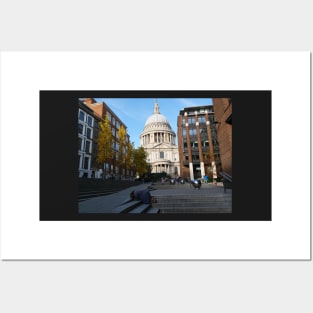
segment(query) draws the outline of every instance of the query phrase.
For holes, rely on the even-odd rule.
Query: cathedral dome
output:
[[[168,124],[167,125],[171,130],[171,127],[167,119],[164,115],[160,114],[154,114],[150,116],[147,120],[145,124],[145,127],[151,124],[155,124],[162,123]]]
[[[147,162],[151,167],[151,173],[166,173],[171,176],[179,175],[180,171],[179,155],[178,148],[175,142],[176,135],[172,129],[169,122],[165,116],[160,113],[157,99],[154,104],[154,113],[148,117],[145,124],[143,132],[140,135],[140,142],[142,146],[147,154]]]
[[[159,129],[172,131],[172,129],[167,119],[164,115],[160,114],[158,104],[156,101],[154,108],[154,114],[153,114],[147,119],[145,124],[144,131],[146,130],[153,129]]]

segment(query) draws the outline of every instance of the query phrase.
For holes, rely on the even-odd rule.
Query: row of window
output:
[[[92,151],[92,142],[91,140],[85,139],[82,137],[78,137],[78,150],[81,151],[88,153],[91,153]],[[119,150],[119,143],[117,142],[113,142],[112,147],[113,150]],[[124,146],[124,150],[123,152],[124,154],[126,153],[126,149]],[[95,143],[94,143],[95,145],[97,144]],[[88,136],[87,138],[89,138]]]
[[[84,111],[80,110],[79,111],[79,120],[82,122],[87,124],[88,126],[93,127],[94,119],[93,117],[85,113]]]
[[[85,126],[81,123],[79,123],[78,126],[78,133],[83,136],[86,136],[88,139],[92,139],[93,137],[93,129],[89,127]],[[116,137],[117,133],[117,132],[115,128],[112,128],[112,135]],[[118,149],[118,143],[115,144],[117,145],[116,149]],[[96,136],[96,133],[95,134]]]
[[[92,139],[93,137],[93,129],[89,127],[82,125],[84,124],[78,123],[78,133],[83,136],[85,136],[89,139]]]
[[[199,146],[199,145],[198,141],[192,141],[190,142],[191,148],[198,148]],[[201,141],[201,146],[204,147],[209,147],[209,141],[205,140],[203,141]],[[187,142],[184,142],[184,148],[188,148]]]
[[[79,121],[86,124],[91,127],[94,127],[99,128],[98,124],[94,119],[94,118],[83,111],[81,110],[79,110]],[[121,125],[119,121],[117,121],[114,117],[113,118],[109,112],[108,111],[109,120],[111,124],[111,125],[115,125],[115,129],[113,126],[112,129],[112,135],[115,137],[117,137],[117,132]],[[83,134],[83,124],[79,123],[79,133],[82,134]]]
[[[78,155],[78,168],[80,169],[82,168],[88,170],[90,169],[90,156],[88,156]]]
[[[192,125],[196,123],[196,121],[195,117],[193,117],[189,116],[188,119],[187,123],[190,125]],[[199,124],[206,124],[206,120],[205,116],[198,116],[198,120]],[[209,119],[210,123],[214,123],[214,116],[209,116]],[[186,122],[185,123],[185,118],[182,118],[182,122],[184,126]]]
[[[200,161],[200,158],[198,154],[193,154],[192,157],[192,161]],[[214,159],[216,163],[220,161],[220,156],[217,152],[215,155],[214,153]],[[185,161],[189,161],[189,156],[187,155],[185,155]],[[203,155],[203,159],[205,160],[205,155]]]
[[[81,137],[79,137],[78,140],[78,150],[83,152],[90,153],[91,153],[92,146],[92,142],[90,140],[86,140],[85,138],[85,140]]]
[[[112,125],[116,125],[114,126],[118,129],[120,128],[120,124],[118,120],[117,120],[112,116],[110,112],[107,111],[107,113],[108,119],[111,124]]]
[[[160,151],[159,153],[159,157],[160,159],[164,159],[165,158],[165,154],[164,151]],[[149,162],[150,162],[150,159],[146,160]],[[176,161],[176,158],[174,158],[174,161]]]
[[[194,128],[189,128],[189,135],[192,136],[196,136],[197,134],[197,128],[196,128],[192,127]],[[207,127],[200,127],[200,135],[205,134],[207,134]],[[186,129],[184,126],[182,129],[182,133],[183,137],[186,137]],[[214,135],[216,134],[216,132],[215,128],[211,128],[211,134]]]

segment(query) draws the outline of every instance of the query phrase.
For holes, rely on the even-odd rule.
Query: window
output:
[[[207,128],[200,128],[200,134],[207,134]]]
[[[78,150],[83,150],[81,149],[82,145],[82,139],[80,138],[78,138]]]
[[[199,155],[193,155],[192,158],[194,161],[199,161]]]
[[[85,157],[84,160],[84,169],[89,169],[89,160],[90,158],[89,157]]]
[[[87,134],[86,135],[88,139],[91,139],[92,137],[92,133],[91,128],[87,128],[86,132]]]
[[[164,157],[164,152],[162,150],[160,153],[160,158],[163,159]]]
[[[194,141],[190,142],[192,148],[198,148],[198,142],[196,141],[192,142]]]
[[[92,124],[93,120],[91,116],[88,116],[87,119],[87,124],[92,127]]]
[[[205,123],[206,121],[205,117],[203,116],[199,116],[198,119],[199,123]]]
[[[86,143],[86,147],[85,151],[88,153],[90,153],[91,142],[87,140]]]
[[[78,133],[83,135],[83,130],[84,126],[83,125],[79,123],[78,126]]]
[[[78,155],[78,168],[80,168],[81,160],[81,155]]]
[[[93,130],[93,134],[94,138],[98,138],[99,131],[97,131],[99,130],[94,128]]]
[[[117,120],[116,122],[116,128],[119,129],[120,128],[120,124]]]
[[[196,129],[192,128],[190,129],[189,130],[189,135],[191,136],[195,136],[196,134]]]
[[[195,122],[195,121],[194,117],[188,117],[188,124],[191,125],[189,124],[194,124]]]
[[[209,142],[207,141],[203,141],[203,147],[208,147],[209,146]]]
[[[83,111],[79,111],[79,120],[83,121],[84,123],[85,117],[85,113]]]

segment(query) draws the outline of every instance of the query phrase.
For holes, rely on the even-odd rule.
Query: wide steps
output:
[[[161,208],[159,209],[159,213],[170,214],[198,214],[217,213],[231,213],[232,211],[232,209],[230,207],[226,208],[225,207],[219,208],[187,208],[181,207],[179,208]]]
[[[160,212],[160,209],[158,208],[151,207],[153,208],[149,208],[145,213],[152,214],[156,214]]]
[[[142,214],[146,213],[153,214],[159,213],[160,209],[158,208],[152,208],[150,204],[144,204],[139,201],[129,201],[125,203],[124,203],[117,207],[113,209],[111,213],[121,213],[138,214]]]
[[[232,205],[232,201],[231,197],[225,197],[225,195],[215,196],[211,196],[200,194],[198,196],[192,195],[167,195],[161,196],[155,195],[157,202],[157,206],[163,213],[163,209],[166,209],[168,213],[175,212],[183,210],[187,213],[188,209],[191,212],[199,211],[199,213],[204,212],[210,212],[217,211],[221,209],[231,209]]]
[[[112,210],[112,213],[127,213],[138,206],[141,202],[139,201],[130,201],[117,207]]]
[[[139,214],[143,213],[149,209],[150,208],[150,204],[141,204],[140,206],[136,207],[137,208],[131,210],[129,213]]]

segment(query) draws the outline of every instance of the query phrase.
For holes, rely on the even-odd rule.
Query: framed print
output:
[[[271,91],[89,91],[40,91],[40,154],[41,158],[40,181],[40,220],[106,220],[137,221],[192,220],[271,220]],[[51,164],[51,156],[56,146],[60,146],[63,139],[62,155]],[[255,106],[263,107],[257,116],[249,117],[252,98]],[[57,124],[50,117],[50,110],[52,106],[58,111],[62,111]],[[125,129],[125,136],[122,141],[119,134],[120,129]],[[101,136],[109,137],[101,148]],[[108,154],[99,163],[99,153]],[[251,204],[255,198],[259,199],[251,211]],[[131,198],[131,192],[138,194],[138,199]],[[141,150],[145,154],[142,160],[138,157]],[[258,169],[254,176],[250,173],[253,168]],[[55,195],[55,186],[62,186],[58,191]],[[105,122],[108,129],[104,132]],[[254,127],[262,123],[263,127]],[[162,106],[167,116],[163,115]],[[232,123],[234,117],[237,121]]]
[[[310,176],[303,174],[305,168],[310,168],[310,52],[1,52],[1,258],[6,260],[232,260],[310,260]]]

